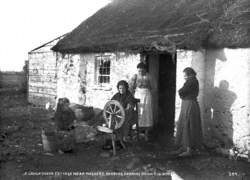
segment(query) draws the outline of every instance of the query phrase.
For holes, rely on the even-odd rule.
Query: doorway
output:
[[[158,113],[159,113],[158,117],[158,121],[157,128],[159,132],[164,134],[165,135],[171,136],[174,134],[175,122],[175,107],[176,85],[176,67],[177,69],[176,62],[176,55],[174,56],[169,53],[159,54],[159,68],[158,89],[158,94],[159,98],[158,103]]]

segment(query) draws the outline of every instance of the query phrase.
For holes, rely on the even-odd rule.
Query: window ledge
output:
[[[94,90],[98,90],[111,91],[112,90],[112,86],[108,85],[106,86],[94,85],[96,86],[92,86],[91,89]]]

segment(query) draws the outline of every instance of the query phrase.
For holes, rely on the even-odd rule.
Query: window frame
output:
[[[95,58],[95,69],[94,67],[95,73],[94,71],[95,77],[95,85],[99,88],[110,88],[111,84],[111,70],[112,64],[111,55],[109,54],[103,54],[99,55],[96,55]],[[107,58],[109,61],[109,67],[102,67],[105,68],[109,68],[108,73],[107,75],[103,73],[104,74],[100,74],[100,67],[101,69],[100,61],[104,60],[105,59]],[[100,82],[99,78],[101,77],[109,77],[109,81],[106,83]],[[105,72],[105,69],[104,70]]]

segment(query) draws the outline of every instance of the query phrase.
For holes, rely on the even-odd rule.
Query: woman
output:
[[[133,96],[129,90],[129,86],[127,82],[123,80],[122,80],[118,82],[117,87],[118,91],[111,99],[111,100],[115,100],[120,102],[120,103],[123,107],[125,111],[125,120],[121,128],[117,130],[117,132],[119,136],[122,140],[126,142],[128,137],[129,131],[134,122],[133,123],[134,117],[134,112],[135,100]],[[112,148],[112,146],[111,141],[106,141],[105,146],[104,144],[103,149],[108,150]],[[118,148],[122,148],[121,143],[120,145],[118,140],[117,142]]]
[[[126,117],[125,121],[122,126],[120,130],[121,134],[125,141],[128,135],[130,128],[133,124],[134,116],[134,112],[135,100],[133,96],[129,90],[129,86],[127,82],[123,80],[122,80],[118,82],[117,86],[118,92],[110,99],[119,101],[125,110],[125,117]]]
[[[76,119],[75,116],[74,112],[70,109],[69,105],[70,103],[69,99],[65,98],[59,98],[57,105],[57,106],[55,114],[55,120],[57,127],[58,130],[67,130],[65,131],[72,129],[74,120]]]
[[[176,143],[179,147],[179,152],[180,152],[179,156],[187,156],[191,155],[192,151],[193,150],[197,150],[201,148],[202,142],[202,134],[201,123],[200,110],[199,105],[197,101],[197,97],[199,92],[199,83],[196,77],[196,73],[192,68],[188,67],[183,70],[185,82],[183,86],[179,91],[179,95],[182,100],[181,109],[181,110],[177,126]]]
[[[147,68],[145,64],[141,62],[137,66],[138,73],[133,76],[130,82],[130,86],[131,92],[133,92],[135,98],[140,100],[139,104],[138,105],[139,110],[138,111],[138,120],[139,128],[145,131],[145,139],[147,142],[148,138],[148,133],[149,129],[153,126],[153,122],[152,105],[151,89],[150,80],[149,76],[147,72]]]
[[[65,98],[60,98],[58,101],[56,110],[55,115],[55,120],[57,128],[56,138],[58,151],[61,153],[66,152],[71,152],[74,148],[75,144],[74,131],[71,130],[74,129],[74,124],[75,116],[74,112],[70,109],[69,105],[70,103],[69,99]]]

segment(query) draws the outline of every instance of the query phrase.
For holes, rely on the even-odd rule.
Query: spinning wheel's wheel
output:
[[[110,100],[112,101],[108,101],[104,107],[103,114],[103,116],[105,120],[108,127],[109,128],[113,130],[118,129],[121,127],[125,120],[125,111],[121,104],[118,101],[114,100]]]

